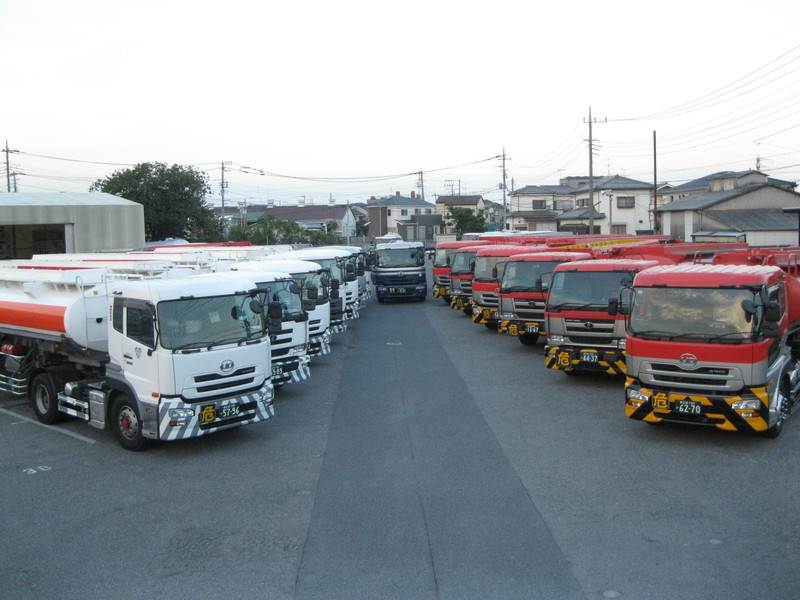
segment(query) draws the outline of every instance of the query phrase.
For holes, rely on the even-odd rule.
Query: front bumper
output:
[[[558,346],[551,346],[545,345],[545,367],[556,370],[605,373],[613,375],[626,375],[625,353],[621,350]]]
[[[762,432],[769,428],[769,393],[767,388],[762,386],[744,388],[737,394],[729,396],[723,395],[693,394],[646,387],[633,378],[628,377],[625,384],[626,416],[633,419],[654,423],[665,421],[679,422],[710,426],[729,431]],[[735,408],[733,404],[751,401],[757,408]]]
[[[512,336],[527,335],[545,335],[546,333],[543,327],[543,323],[538,321],[504,320],[501,320],[498,325],[498,331]]]
[[[222,400],[190,404],[180,400],[162,400],[156,408],[158,415],[158,439],[168,441],[192,438],[231,428],[265,420],[274,416],[273,402],[274,398],[274,389],[272,384],[267,382],[256,392]],[[147,437],[156,437],[148,434],[145,426],[142,433]]]

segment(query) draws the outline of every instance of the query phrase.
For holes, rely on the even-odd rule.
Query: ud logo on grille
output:
[[[220,366],[220,370],[224,373],[231,372],[234,368],[234,362],[231,360],[226,360],[222,362]]]
[[[693,368],[697,366],[698,360],[696,356],[689,353],[684,353],[679,358],[679,362],[682,367],[687,368]]]
[[[584,322],[584,328],[589,330],[592,329],[593,329],[594,325],[592,322]]]

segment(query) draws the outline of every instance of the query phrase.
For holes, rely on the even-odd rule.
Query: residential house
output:
[[[306,229],[333,233],[346,238],[355,236],[357,217],[350,205],[330,203],[322,205],[317,205],[304,202],[294,206],[276,206],[272,203],[245,205],[226,207],[223,215],[221,208],[215,208],[216,212],[222,216],[231,226],[251,224],[263,217],[270,216],[283,220],[293,220]]]
[[[575,209],[558,216],[559,229],[584,233],[589,231],[589,226],[593,226],[593,233],[631,234],[653,230],[652,191],[652,184],[616,175],[597,178],[592,186],[588,181],[571,192],[575,199]],[[594,207],[593,211],[588,210],[590,206]]]
[[[451,225],[447,225],[448,221],[448,216],[452,208],[462,208],[467,209],[479,215],[487,216],[487,206],[482,196],[478,195],[442,195],[437,197],[436,202],[436,213],[440,215],[442,219],[440,231],[437,233],[446,234],[451,234],[455,233],[455,228]]]
[[[436,206],[417,196],[413,190],[409,196],[403,196],[397,191],[394,196],[377,199],[373,197],[367,203],[367,208],[370,236],[374,238],[390,233],[399,234],[405,241],[426,241],[433,240],[438,229],[441,219],[436,213]]]
[[[515,190],[510,194],[507,204],[507,221],[509,229],[519,231],[535,231],[550,230],[555,231],[558,227],[557,217],[562,213],[572,210],[574,206],[574,197],[575,187],[567,184],[563,181],[558,185],[530,185]]]
[[[705,189],[692,188],[692,192],[657,208],[662,233],[687,241],[706,241],[710,239],[729,239],[746,242],[753,246],[795,245],[798,235],[797,217],[781,209],[800,205],[800,194],[794,191],[795,183],[772,179],[757,171],[721,172],[704,178],[707,183]]]

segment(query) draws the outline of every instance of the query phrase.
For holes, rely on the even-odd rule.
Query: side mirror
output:
[[[750,299],[746,299],[741,301],[741,307],[745,313],[745,319],[747,323],[750,323],[752,319],[756,312],[755,303]]]
[[[289,291],[292,293],[297,294],[301,294],[301,290],[300,286],[296,283],[292,283],[289,287]]]
[[[773,301],[769,301],[765,306],[764,318],[765,322],[770,323],[777,323],[781,319],[780,307],[778,303]]]
[[[762,327],[762,333],[765,338],[769,338],[776,339],[781,337],[780,332],[779,323],[774,321],[770,322],[765,322]]]
[[[330,286],[332,290],[338,290],[340,287],[340,281],[335,278],[330,282]]]
[[[619,305],[619,300],[616,298],[610,298],[608,301],[608,315],[614,316],[618,313]]]
[[[307,288],[306,289],[306,295],[309,300],[316,301],[319,297],[319,291],[317,287],[316,286],[312,286]]]
[[[268,305],[268,328],[271,334],[281,333],[282,327],[281,323],[282,319],[282,305],[278,302],[270,302]]]
[[[264,307],[263,303],[259,300],[254,298],[249,301],[249,306],[252,311],[257,314],[264,314]]]

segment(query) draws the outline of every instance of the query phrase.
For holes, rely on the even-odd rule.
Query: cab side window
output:
[[[125,315],[125,332],[128,337],[150,348],[155,348],[155,334],[152,313],[148,307],[144,306],[128,306]]]

